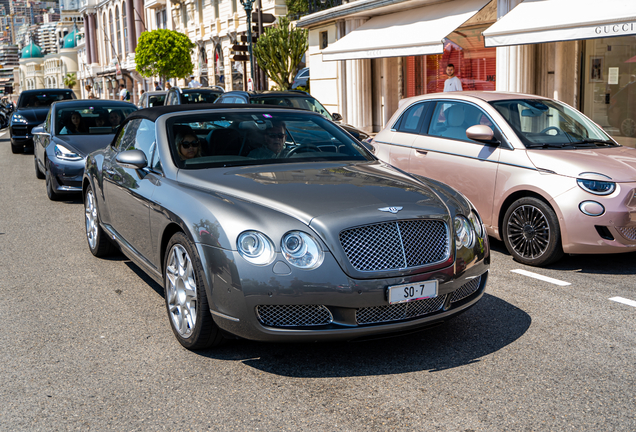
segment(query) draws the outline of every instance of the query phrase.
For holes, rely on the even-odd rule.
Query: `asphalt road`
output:
[[[56,203],[47,200],[44,182],[35,178],[32,154],[12,155],[5,131],[0,133],[0,380],[0,431],[104,430],[351,431],[615,431],[636,431],[636,307],[609,299],[617,297],[636,301],[635,254],[567,257],[548,269],[529,268],[514,262],[499,243],[493,243],[493,261],[487,294],[474,308],[445,325],[410,335],[373,341],[332,344],[268,344],[234,340],[217,350],[191,352],[181,348],[171,332],[163,301],[163,289],[142,274],[138,268],[122,256],[105,259],[93,258],[86,245],[82,203],[79,197]],[[564,286],[512,272],[518,268],[569,283]]]

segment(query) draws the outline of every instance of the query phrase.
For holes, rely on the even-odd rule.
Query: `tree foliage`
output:
[[[308,0],[286,0],[287,10],[288,11],[287,16],[291,18],[292,17],[299,17],[302,15],[306,15],[308,11]]]
[[[176,31],[164,29],[158,29],[151,31],[142,33],[138,40],[138,44],[135,53],[136,70],[144,77],[160,76],[162,79],[177,78],[184,78],[192,73],[194,66],[191,59],[190,52],[196,45],[184,34]]]
[[[260,36],[254,48],[254,54],[260,67],[265,70],[269,78],[276,83],[280,90],[286,90],[290,88],[297,70],[297,67],[308,47],[308,31],[304,29],[300,29],[292,26],[290,20],[285,17],[279,17],[277,23],[273,26],[266,29],[265,34]]]
[[[77,82],[76,75],[75,73],[67,73],[64,78],[63,80],[63,84],[70,89],[72,89],[76,86]]]

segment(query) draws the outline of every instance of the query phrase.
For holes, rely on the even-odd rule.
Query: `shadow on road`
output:
[[[242,361],[249,366],[267,373],[290,377],[338,377],[388,375],[428,370],[434,372],[478,362],[480,358],[493,353],[512,343],[523,335],[531,324],[531,317],[523,311],[496,297],[485,294],[478,304],[468,311],[445,324],[426,330],[402,336],[361,342],[351,342],[304,344],[271,344],[246,341],[232,341],[219,349],[199,352],[203,356],[221,360]]]
[[[636,273],[636,267],[633,262],[636,262],[636,251],[628,253],[611,254],[575,255],[565,255],[562,259],[555,263],[546,267],[553,270],[572,271],[577,271],[588,274],[597,274],[628,275]],[[503,242],[490,238],[491,250],[500,253],[512,262],[514,261],[508,252]],[[532,272],[532,267],[517,263]]]

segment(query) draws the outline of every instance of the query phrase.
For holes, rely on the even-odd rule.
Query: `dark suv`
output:
[[[337,123],[358,140],[362,141],[369,137],[367,133],[350,125],[342,123],[342,117],[339,113],[330,114],[324,106],[314,97],[303,91],[295,90],[289,91],[232,91],[226,92],[216,100],[216,103],[251,104],[259,104],[276,105],[284,107],[290,107],[303,109],[316,112],[328,119]]]
[[[172,87],[168,92],[165,99],[164,105],[179,105],[205,103],[214,103],[220,95],[222,95],[224,91],[221,87],[210,87],[188,88]]]
[[[39,89],[37,90],[28,90],[21,92],[18,102],[16,111],[12,114],[9,126],[11,147],[13,153],[22,153],[25,146],[33,148],[33,136],[31,132],[34,127],[44,122],[48,113],[51,104],[56,101],[72,99],[77,99],[75,93],[69,89]]]

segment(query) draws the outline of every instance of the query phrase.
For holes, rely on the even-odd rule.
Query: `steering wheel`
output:
[[[559,128],[554,126],[551,126],[544,129],[539,133],[542,134],[547,134],[548,131],[553,130],[556,132],[556,135],[561,135],[565,133]]]
[[[311,144],[303,144],[299,146],[294,148],[293,148],[287,153],[287,157],[291,157],[293,155],[297,153],[310,152],[321,152],[320,148],[318,146]]]

